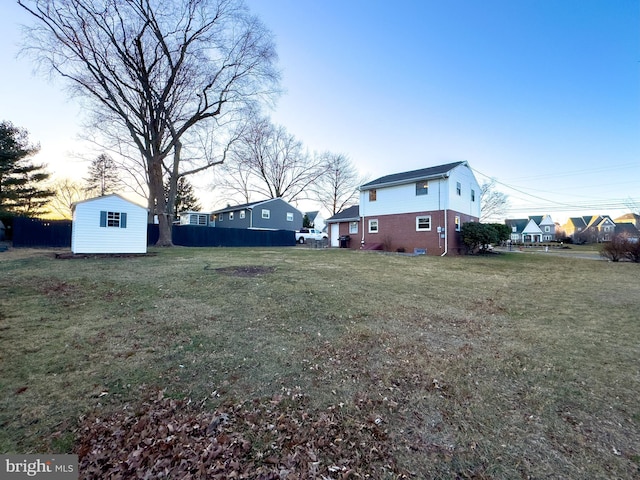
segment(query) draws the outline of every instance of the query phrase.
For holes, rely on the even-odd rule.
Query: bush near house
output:
[[[489,245],[499,243],[508,240],[510,236],[510,230],[508,225],[502,224],[486,224],[474,222],[467,222],[462,225],[461,234],[462,241],[470,253],[478,252],[481,253],[487,253]]]
[[[640,242],[630,240],[626,235],[618,235],[609,242],[603,244],[600,249],[600,255],[605,258],[613,262],[618,262],[625,258],[635,263],[640,263]]]

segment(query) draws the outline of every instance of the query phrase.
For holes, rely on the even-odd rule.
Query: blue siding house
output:
[[[298,230],[302,227],[303,219],[303,213],[299,210],[280,198],[274,198],[240,205],[230,206],[213,212],[215,227],[224,228],[256,229],[271,230],[289,230],[293,231]]]

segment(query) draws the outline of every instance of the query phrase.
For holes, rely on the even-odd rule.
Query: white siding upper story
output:
[[[469,167],[465,165],[461,165],[451,170],[449,178],[440,178],[427,180],[427,194],[417,195],[415,182],[391,186],[382,186],[375,189],[375,200],[370,199],[370,190],[360,191],[360,216],[367,216],[386,215],[427,211],[437,211],[447,209],[480,218],[480,187]]]
[[[127,200],[117,194],[113,194],[83,201],[75,204],[73,210],[72,243],[72,253],[147,253],[147,209]]]

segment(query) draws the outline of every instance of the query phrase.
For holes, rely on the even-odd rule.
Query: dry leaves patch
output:
[[[213,413],[204,412],[185,401],[165,398],[161,392],[144,402],[138,411],[127,409],[116,412],[108,418],[87,417],[83,420],[76,451],[80,457],[81,478],[94,479],[108,478],[237,479],[307,479],[406,478],[398,470],[385,440],[386,436],[382,426],[372,418],[355,423],[352,418],[342,414],[339,407],[330,407],[323,411],[309,411],[306,398],[298,392],[287,391],[270,399],[252,401],[220,407]]]

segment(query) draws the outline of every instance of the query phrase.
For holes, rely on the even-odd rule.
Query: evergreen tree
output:
[[[102,154],[93,160],[89,168],[89,176],[86,181],[88,191],[96,195],[103,196],[115,192],[120,186],[120,179],[118,175],[117,167],[113,159],[108,154]]]
[[[42,185],[50,176],[43,164],[38,165],[32,164],[29,158],[39,151],[39,145],[33,145],[29,143],[27,130],[14,126],[11,122],[3,121],[0,125],[0,212],[16,215],[35,216],[45,212],[45,206],[54,193]]]
[[[193,185],[184,177],[180,177],[178,180],[175,203],[173,215],[176,219],[180,212],[189,211],[199,211],[201,208],[198,198],[196,197]],[[169,190],[169,181],[167,180],[164,186],[165,194],[168,198]]]

